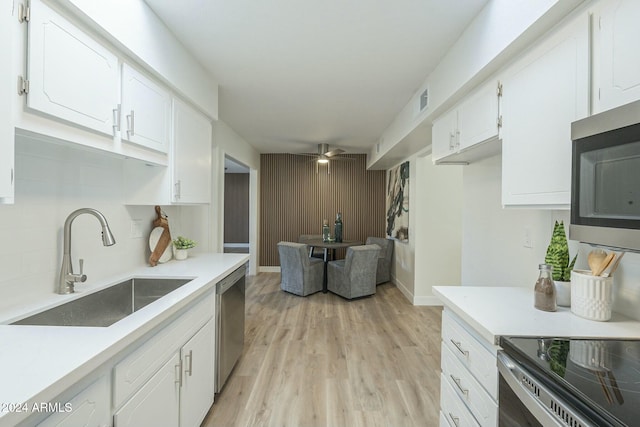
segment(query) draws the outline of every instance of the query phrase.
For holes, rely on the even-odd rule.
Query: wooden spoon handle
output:
[[[608,254],[607,255],[600,265],[599,267],[594,273],[595,276],[600,276],[612,261],[616,254],[612,252]]]

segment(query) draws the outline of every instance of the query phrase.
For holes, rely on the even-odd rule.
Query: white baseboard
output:
[[[392,281],[405,297],[408,301],[413,303],[413,299],[414,299],[412,292],[408,290],[408,288],[401,282],[394,277],[392,277]]]
[[[258,270],[259,272],[270,273],[279,273],[282,271],[281,270],[280,266],[260,266]]]
[[[413,304],[417,306],[441,306],[443,305],[442,301],[438,298],[434,296],[415,296],[413,299]]]

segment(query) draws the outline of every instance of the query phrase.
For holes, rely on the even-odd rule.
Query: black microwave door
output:
[[[634,229],[640,229],[640,123],[619,129],[590,136],[573,141],[571,223],[577,225]]]

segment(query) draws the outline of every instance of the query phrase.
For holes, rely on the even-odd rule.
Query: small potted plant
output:
[[[182,236],[178,236],[177,238],[173,240],[173,244],[175,249],[175,258],[178,260],[182,260],[186,259],[188,254],[188,250],[196,246],[196,242],[190,239],[186,238]]]
[[[563,222],[556,221],[554,227],[550,243],[547,250],[545,258],[545,263],[553,266],[553,271],[552,273],[556,290],[557,305],[569,307],[571,303],[570,282],[571,273],[577,258],[577,253],[570,262],[568,243]]]

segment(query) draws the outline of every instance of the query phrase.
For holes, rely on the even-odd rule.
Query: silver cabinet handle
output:
[[[135,134],[135,128],[134,130],[135,125],[135,121],[134,110],[131,110],[131,111],[130,115],[127,115],[127,132],[128,136],[134,136]]]
[[[454,142],[455,136],[453,132],[450,132],[449,137],[449,149],[452,150],[454,149]]]
[[[450,342],[456,347],[458,351],[467,357],[469,356],[469,352],[461,347],[461,343],[459,342],[457,342],[452,339],[450,339]]]
[[[188,366],[185,370],[185,374],[187,374],[190,376],[192,376],[192,358],[193,360],[192,354],[192,350],[190,350],[188,354],[185,355],[185,359],[187,362],[187,366]]]
[[[469,393],[468,389],[463,389],[461,385],[461,381],[460,378],[456,378],[451,374],[450,373],[450,377],[458,388],[464,395],[468,397],[468,393]]]
[[[458,129],[456,132],[456,139],[455,146],[458,150],[460,146],[460,132]]]
[[[177,180],[175,184],[174,185],[175,192],[174,196],[176,200],[179,200],[181,196],[181,180]]]
[[[175,383],[180,387],[182,386],[183,379],[182,372],[182,360],[180,360],[178,364],[175,365],[175,369],[177,374],[176,377]]]
[[[118,104],[116,108],[112,110],[113,114],[113,126],[112,124],[114,134],[118,131],[122,130],[121,129],[121,104]]]
[[[448,414],[450,418],[456,427],[459,427],[459,417],[454,416],[453,414],[449,412]]]

